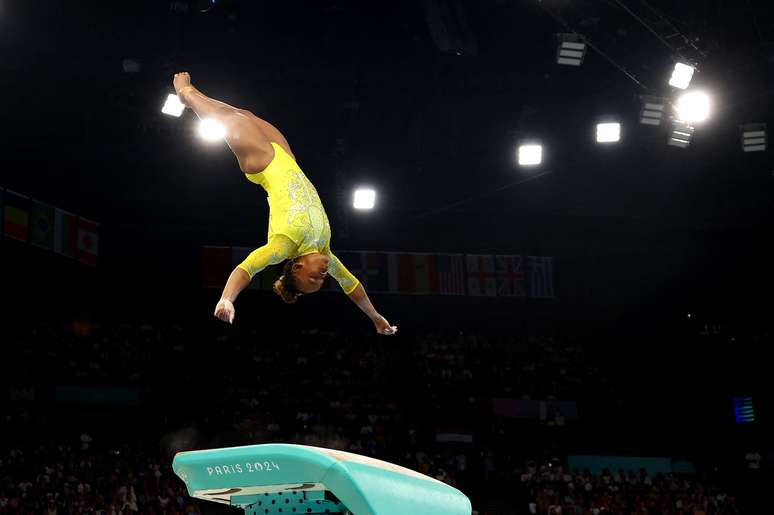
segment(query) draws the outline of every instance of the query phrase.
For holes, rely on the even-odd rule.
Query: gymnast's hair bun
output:
[[[287,304],[292,304],[297,302],[300,293],[296,291],[292,291],[292,287],[289,287],[288,282],[286,278],[287,276],[283,275],[273,283],[273,291],[282,298],[283,302]]]

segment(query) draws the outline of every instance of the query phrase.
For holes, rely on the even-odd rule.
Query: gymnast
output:
[[[248,286],[253,277],[267,266],[285,261],[282,274],[273,286],[273,290],[288,304],[295,303],[299,296],[319,291],[328,274],[334,277],[347,295],[372,321],[378,334],[391,335],[397,333],[397,326],[392,326],[376,311],[359,281],[347,270],[330,249],[331,230],[327,216],[316,190],[300,168],[285,137],[274,126],[249,112],[210,98],[191,85],[190,74],[183,72],[174,75],[173,84],[178,98],[200,118],[214,119],[225,127],[227,143],[237,158],[241,170],[249,181],[259,185],[267,192],[270,211],[267,243],[254,251],[240,264],[230,274],[214,313],[216,318],[232,324],[235,314],[234,301],[242,290]]]

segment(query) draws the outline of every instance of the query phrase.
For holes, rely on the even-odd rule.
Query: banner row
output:
[[[347,268],[358,278],[369,293],[495,297],[517,297],[539,299],[554,299],[553,257],[543,256],[404,253],[388,252],[340,251],[335,254]],[[230,273],[254,249],[243,247],[217,247],[207,246],[202,249],[202,278],[204,288],[222,288]],[[281,272],[281,264],[269,267],[254,278],[250,288],[270,290]],[[323,290],[338,290],[339,286],[334,279],[328,278]]]
[[[0,227],[2,227],[4,238],[24,242],[77,260],[88,265],[96,266],[98,262],[98,239],[99,225],[94,222],[18,193],[0,188]]]

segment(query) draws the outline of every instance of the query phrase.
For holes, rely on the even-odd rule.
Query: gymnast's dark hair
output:
[[[273,291],[282,298],[285,303],[290,304],[297,302],[298,298],[303,293],[298,289],[295,278],[292,272],[292,266],[296,259],[288,259],[283,266],[283,274],[273,283]]]

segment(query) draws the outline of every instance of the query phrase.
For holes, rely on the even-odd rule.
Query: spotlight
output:
[[[605,122],[596,124],[596,141],[599,143],[614,143],[620,141],[621,129],[620,123],[616,122]]]
[[[369,188],[360,188],[354,191],[354,195],[353,208],[361,210],[366,210],[373,209],[375,202],[375,197],[376,195],[374,190]]]
[[[671,77],[669,81],[669,85],[679,89],[686,89],[690,84],[693,75],[695,71],[695,67],[681,62],[677,62],[673,70]]]
[[[640,123],[648,125],[660,126],[662,122],[667,101],[666,98],[644,95],[640,97],[643,105],[640,115]]]
[[[586,51],[586,45],[582,37],[576,34],[570,33],[557,34],[560,42],[557,55],[557,63],[562,65],[579,66],[582,64]]]
[[[180,102],[178,97],[173,94],[169,94],[165,103],[162,109],[162,113],[177,117],[181,116],[186,106]]]
[[[673,123],[668,142],[669,145],[675,146],[681,148],[685,148],[689,146],[694,132],[694,127],[688,123],[676,119]]]
[[[518,164],[521,166],[534,166],[542,164],[542,145],[533,143],[531,144],[523,144],[518,147]]]
[[[703,122],[709,117],[710,111],[710,100],[708,94],[698,91],[685,92],[677,101],[676,108],[677,115],[679,120],[684,122],[691,123]]]
[[[226,131],[224,126],[218,122],[212,119],[203,119],[199,125],[199,134],[204,140],[212,142],[222,140],[225,136]]]
[[[742,146],[744,152],[758,152],[765,151],[767,147],[767,143],[766,124],[760,123],[755,124],[747,124],[741,126],[742,136]]]

